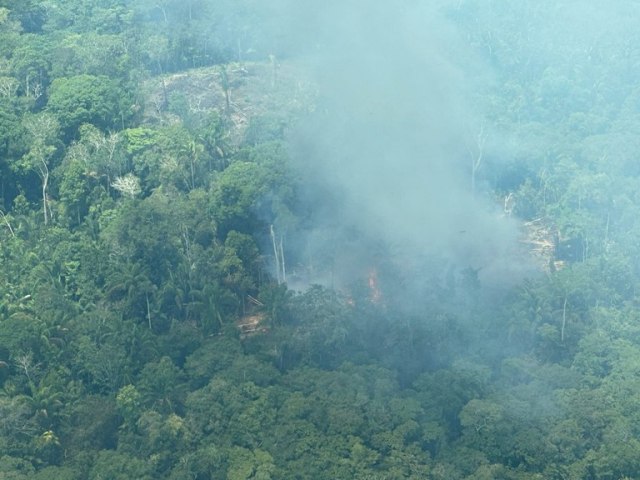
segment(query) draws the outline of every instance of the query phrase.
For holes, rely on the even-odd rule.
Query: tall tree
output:
[[[51,162],[57,150],[55,143],[57,139],[60,127],[58,121],[55,116],[49,113],[44,112],[33,115],[26,116],[23,125],[31,138],[31,142],[29,150],[16,165],[24,169],[29,169],[36,172],[40,178],[44,222],[46,226],[49,223],[51,215],[51,210],[49,204],[48,192]]]

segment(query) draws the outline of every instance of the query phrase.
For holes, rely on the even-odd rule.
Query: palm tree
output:
[[[53,429],[57,427],[63,415],[63,409],[64,405],[62,392],[54,388],[54,386],[44,384],[44,381],[40,381],[37,386],[31,379],[28,383],[28,393],[17,396],[16,399],[29,408],[32,416],[39,426],[44,429]]]
[[[118,269],[109,276],[106,283],[106,292],[107,298],[120,302],[123,307],[123,313],[128,316],[145,319],[151,329],[153,320],[152,309],[152,305],[155,305],[155,295],[157,291],[157,287],[151,282],[147,270],[139,263],[130,262],[118,265]]]

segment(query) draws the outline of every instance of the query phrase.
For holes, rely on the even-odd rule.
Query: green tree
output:
[[[64,78],[57,78],[51,83],[47,109],[56,115],[65,134],[67,141],[77,136],[79,126],[84,123],[90,123],[104,130],[119,127],[123,128],[128,122],[132,114],[130,107],[133,103],[127,93],[113,80],[105,76],[96,76],[83,74]]]
[[[111,450],[102,450],[98,455],[90,471],[88,478],[90,480],[98,480],[108,478],[114,480],[128,480],[134,478],[142,480],[149,480],[153,479],[151,467],[146,461],[124,453]]]
[[[2,46],[0,48],[0,57],[9,58],[13,50],[19,42],[20,38],[21,27],[19,23],[12,19],[12,12],[3,5],[0,5],[0,41]]]
[[[11,58],[11,67],[14,77],[19,80],[21,87],[21,92],[30,103],[40,106],[45,97],[44,96],[50,83],[51,71],[51,59],[50,57],[51,45],[50,39],[42,35],[34,34],[21,34],[19,45],[18,43]]]
[[[161,413],[169,413],[179,410],[184,400],[184,375],[182,371],[174,365],[170,358],[165,356],[156,362],[151,362],[147,363],[140,374],[137,386],[141,394],[141,400],[150,407],[155,409]]]
[[[269,453],[259,449],[253,451],[240,447],[234,447],[231,451],[229,457],[229,465],[226,476],[230,480],[270,480],[275,470],[275,466],[273,463],[273,459]]]

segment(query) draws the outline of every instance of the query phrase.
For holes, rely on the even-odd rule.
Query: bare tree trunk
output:
[[[275,232],[272,224],[270,227],[270,234],[272,242],[274,253],[276,268],[276,273],[277,283],[280,284],[282,283],[281,272],[281,267],[280,252],[277,245],[276,241]]]
[[[4,213],[5,212],[0,211],[0,216],[2,216],[3,220],[8,228],[13,238],[14,236],[15,238],[15,234],[9,222]]]
[[[150,305],[148,295],[148,293],[145,294],[146,299],[147,313],[148,325],[150,330],[152,329],[152,325],[150,309]]]
[[[283,238],[282,236],[280,237],[279,248],[280,259],[281,275],[283,283],[286,283],[286,276],[285,261],[283,247]]]
[[[162,12],[165,25],[166,24],[168,23],[168,19],[167,15],[166,10],[163,5],[157,5],[157,6]]]
[[[561,342],[564,342],[564,335],[566,323],[566,310],[568,298],[569,297],[565,296],[563,306],[562,322],[561,333]]]
[[[191,190],[194,190],[195,188],[195,173],[194,160],[192,157],[190,160],[190,164],[191,182]]]
[[[168,95],[167,90],[166,83],[160,62],[159,60],[158,63],[160,69],[161,69],[160,73],[161,77],[163,93],[163,97],[162,110],[164,110],[168,105]]]
[[[276,85],[277,81],[278,68],[277,61],[275,55],[271,54],[269,55],[269,59],[271,66],[271,86],[273,89]]]
[[[225,97],[225,112],[228,117],[231,113],[230,98],[230,86],[229,82],[228,73],[225,66],[221,66],[220,70],[221,80],[221,84]]]
[[[45,161],[43,159],[42,162],[43,168],[41,169],[42,175],[42,192],[43,202],[44,224],[46,225],[48,224],[49,216],[48,211],[47,190],[49,174],[48,168]]]
[[[476,137],[474,148],[466,146],[471,158],[471,190],[472,196],[475,196],[476,186],[476,175],[482,163],[485,143],[486,143],[486,135],[484,131],[484,125],[482,124],[479,132]]]
[[[543,206],[546,207],[547,184],[546,178],[546,171],[547,170],[543,169],[539,176],[541,181],[543,182],[543,191],[542,189],[543,197]]]

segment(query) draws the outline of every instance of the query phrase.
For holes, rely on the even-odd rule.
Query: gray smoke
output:
[[[423,258],[436,257],[457,269],[475,269],[482,284],[493,286],[517,282],[530,268],[519,246],[517,222],[503,215],[501,201],[491,198],[479,179],[472,188],[472,165],[479,161],[479,173],[487,156],[498,158],[508,151],[501,152],[500,133],[491,126],[474,100],[490,87],[490,70],[474,58],[470,47],[447,19],[444,8],[413,1],[397,2],[328,2],[311,15],[305,39],[311,38],[307,60],[320,89],[318,110],[292,134],[293,154],[312,208],[312,226],[305,237],[306,263],[318,263],[312,283],[326,281],[330,263],[332,283],[350,282],[382,255],[416,273]]]

